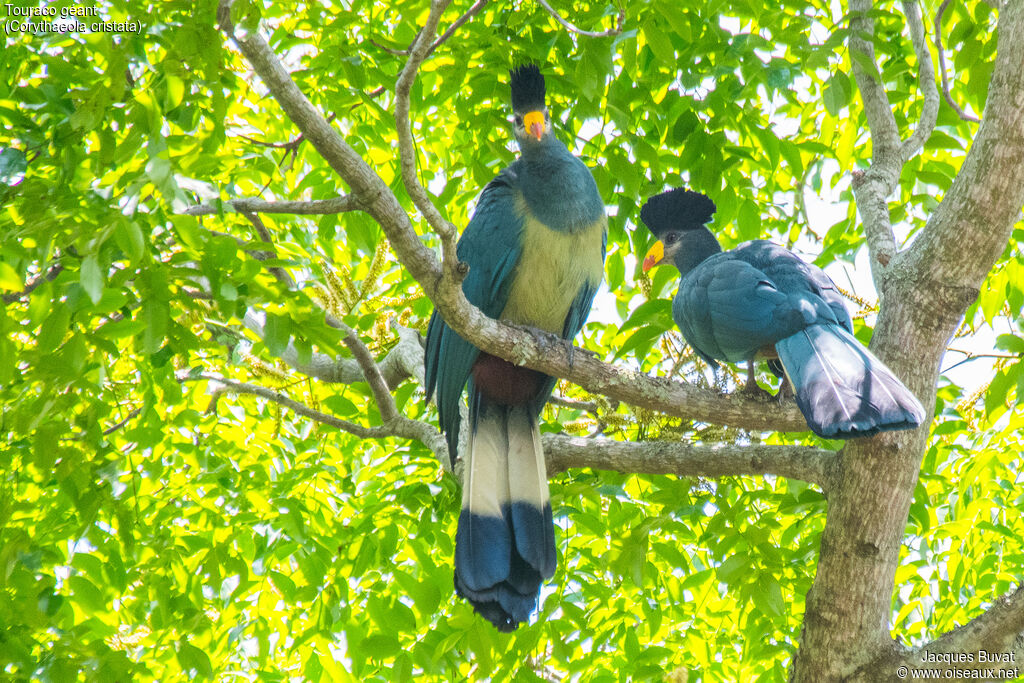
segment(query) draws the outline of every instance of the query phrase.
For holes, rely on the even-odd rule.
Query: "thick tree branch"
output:
[[[936,13],[934,21],[934,43],[938,53],[943,95],[949,105],[963,121],[978,123],[980,119],[967,113],[956,103],[951,94],[947,72],[947,68],[942,39],[942,18],[951,0],[944,0]]]
[[[626,472],[670,474],[711,477],[770,474],[806,481],[817,485],[826,491],[836,457],[835,452],[813,447],[721,444],[710,446],[667,441],[623,442],[602,439],[546,434],[541,437],[551,473],[574,467],[588,467]],[[382,376],[388,367],[393,368],[396,378],[413,377],[423,386],[423,348],[415,330],[398,327],[400,341],[376,367]],[[596,404],[589,402],[575,402],[552,396],[551,403],[596,412]],[[362,369],[348,367],[343,378],[334,380],[348,383],[362,380],[364,376]],[[262,327],[255,315],[246,315],[246,325],[261,335]],[[296,359],[297,355],[291,347],[281,357],[301,371],[289,358]],[[378,405],[382,405],[379,387],[374,393],[378,400]],[[346,361],[345,366],[357,365],[352,361]],[[335,361],[333,368],[343,364]],[[390,406],[395,406],[389,394]]]
[[[257,33],[236,32],[230,16],[231,0],[222,0],[218,13],[221,28],[230,36],[290,119],[333,169],[351,188],[352,201],[381,224],[392,247],[405,265],[421,284],[435,282],[440,278],[441,269],[432,251],[420,242],[405,212],[388,186],[320,114],[299,89],[264,39]],[[435,287],[426,287],[429,294]]]
[[[434,253],[419,240],[406,214],[386,184],[324,120],[297,87],[265,41],[257,34],[236,35],[222,10],[222,24],[290,118],[335,171],[351,186],[354,200],[380,224],[396,254],[455,331],[476,346],[517,363],[574,382],[590,392],[690,420],[730,425],[750,430],[806,431],[806,424],[793,402],[774,403],[736,395],[723,395],[707,389],[650,376],[600,362],[553,335],[531,332],[492,320],[467,301],[461,289],[461,276],[456,266],[443,271]]]
[[[1012,592],[999,598],[983,613],[969,622],[952,630],[924,646],[884,658],[860,669],[851,681],[889,681],[900,666],[920,670],[927,669],[941,672],[935,679],[969,678],[963,674],[973,669],[988,674],[976,677],[993,680],[994,671],[1024,670],[1024,584]],[[979,652],[984,652],[986,656],[1000,656],[1010,661],[994,662],[979,662]],[[963,662],[963,655],[971,655],[973,661]]]
[[[206,204],[189,207],[180,213],[195,216],[218,214],[222,211],[246,213],[265,213],[307,215],[323,215],[362,210],[355,198],[349,195],[329,199],[296,201],[268,201],[259,199],[245,198],[229,200],[213,204]]]
[[[768,474],[800,480],[817,485],[827,493],[837,458],[836,452],[814,447],[796,446],[717,444],[692,444],[676,441],[651,441],[631,442],[550,434],[544,434],[542,440],[550,473],[556,473],[571,468],[586,467],[631,473],[668,474],[687,476],[721,477],[744,475],[758,476]]]
[[[624,5],[620,5],[615,28],[603,31],[587,31],[579,28],[565,19],[554,10],[546,0],[537,0],[538,3],[560,24],[569,31],[576,34],[588,37],[598,38],[619,35],[623,29],[625,18],[625,9]]]
[[[921,117],[912,135],[904,142],[900,142],[900,133],[878,70],[870,71],[866,65],[875,65],[876,59],[871,38],[874,34],[874,21],[870,14],[872,6],[871,0],[851,0],[851,23],[850,50],[861,55],[864,59],[853,59],[853,73],[862,97],[872,141],[872,161],[867,171],[854,173],[852,179],[858,210],[864,226],[874,281],[880,296],[884,296],[887,269],[897,250],[888,208],[887,199],[896,188],[903,165],[919,151],[933,131],[937,119],[938,105],[934,68],[925,40],[922,20],[916,3],[912,1],[903,2],[909,32],[918,62],[919,86],[924,98]]]

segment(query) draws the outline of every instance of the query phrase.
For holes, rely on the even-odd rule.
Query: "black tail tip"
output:
[[[704,194],[680,187],[662,193],[649,198],[642,207],[640,217],[645,226],[656,236],[671,230],[683,230],[700,228],[709,221],[716,210],[716,206],[712,200]]]
[[[490,622],[499,632],[510,633],[516,630],[520,623],[529,621],[529,616],[537,607],[538,595],[521,595],[501,585],[484,591],[472,591],[460,579],[457,570],[454,575],[454,584],[457,595],[467,600],[473,607],[475,612]]]

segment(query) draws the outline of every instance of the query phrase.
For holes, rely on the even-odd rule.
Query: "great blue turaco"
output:
[[[679,188],[649,198],[641,210],[641,220],[657,239],[641,265],[645,273],[657,264],[672,263],[681,272],[681,280],[672,304],[673,317],[690,346],[715,369],[720,361],[750,363],[748,385],[753,381],[753,363],[756,358],[776,358],[793,389],[798,406],[812,431],[825,438],[844,439],[871,435],[880,431],[916,428],[926,416],[921,403],[880,360],[854,338],[851,317],[833,282],[820,268],[807,263],[788,250],[767,240],[752,240],[725,252],[707,226],[717,206],[703,194]]]
[[[455,589],[501,631],[512,631],[535,610],[543,580],[553,577],[557,559],[544,455],[540,443],[538,418],[557,380],[482,351],[456,334],[435,309],[428,326],[425,355],[427,399],[434,394],[453,465],[459,448],[461,394],[468,383],[469,430],[463,472],[463,498],[456,536]],[[603,276],[607,234],[605,207],[589,169],[555,137],[545,101],[545,83],[537,65],[525,65],[511,70],[510,79],[514,133],[522,155],[487,184],[456,247],[459,260],[470,266],[462,287],[467,299],[490,317],[572,338],[582,329]]]

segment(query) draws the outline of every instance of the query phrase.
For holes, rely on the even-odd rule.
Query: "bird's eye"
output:
[[[665,237],[663,241],[665,245],[673,244],[677,240],[678,236],[674,233],[668,233]]]
[[[514,118],[516,127],[517,126],[522,126],[523,124],[523,117],[517,114]]]

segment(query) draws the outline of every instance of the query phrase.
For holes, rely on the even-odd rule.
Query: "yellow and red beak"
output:
[[[525,114],[523,118],[523,123],[526,130],[527,134],[531,135],[540,141],[544,133],[545,127],[545,117],[543,111],[533,111]]]
[[[647,253],[643,261],[642,269],[645,273],[655,266],[660,264],[664,259],[664,244],[659,240],[654,243],[654,244]]]

